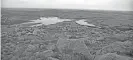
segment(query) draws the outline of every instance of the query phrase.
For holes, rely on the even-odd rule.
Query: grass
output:
[[[51,59],[60,60],[79,60],[86,60],[91,59],[89,60],[94,60],[94,58],[100,55],[101,56],[111,53],[115,51],[118,55],[132,58],[132,45],[133,41],[132,40],[133,36],[132,29],[125,30],[117,29],[117,27],[113,27],[107,24],[101,24],[103,23],[107,23],[99,20],[110,20],[114,21],[119,19],[120,22],[121,18],[123,20],[131,20],[133,19],[129,17],[133,14],[132,13],[124,12],[117,12],[97,11],[89,11],[61,10],[48,10],[50,9],[42,10],[30,10],[24,9],[26,10],[12,9],[4,9],[6,10],[2,10],[2,14],[8,18],[14,23],[10,24],[10,27],[6,26],[9,24],[2,24],[1,41],[2,42],[1,44],[2,60],[47,60]],[[40,18],[40,16],[47,17],[54,16],[62,18],[67,18],[76,20],[83,19],[87,19],[88,22],[96,24],[96,23],[100,23],[96,25],[107,26],[102,29],[89,27],[85,26],[80,26],[82,25],[77,24],[73,21],[65,22],[61,22],[56,24],[39,26],[37,27],[27,27],[15,26],[15,24],[20,24],[17,22],[23,21],[27,21]],[[87,54],[89,51],[90,55],[88,56]],[[5,19],[1,20],[4,21],[4,20]],[[133,21],[129,22],[132,23],[132,22]],[[129,18],[126,17],[128,16]],[[66,41],[69,40],[71,41]]]

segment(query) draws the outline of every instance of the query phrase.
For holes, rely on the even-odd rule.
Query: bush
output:
[[[101,56],[95,58],[94,60],[127,60],[131,58],[124,56],[122,56],[118,55],[114,53],[108,53],[106,54],[105,54]]]
[[[110,45],[104,47],[96,53],[98,54],[96,55],[101,55],[109,53],[118,53],[116,54],[120,55],[133,56],[133,42],[129,41],[124,41],[126,42],[117,42],[113,43]]]

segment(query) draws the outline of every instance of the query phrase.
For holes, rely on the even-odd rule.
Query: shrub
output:
[[[116,54],[120,55],[133,56],[133,43],[130,41],[127,41],[123,42],[116,42],[104,47],[96,53],[98,54],[96,55],[101,55],[109,53],[118,53]]]
[[[106,54],[105,54],[99,57],[95,58],[95,60],[127,60],[131,58],[124,56],[122,56],[118,55],[114,53],[108,53]]]

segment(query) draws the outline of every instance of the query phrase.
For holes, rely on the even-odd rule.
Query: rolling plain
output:
[[[133,11],[108,11],[88,10],[90,11],[84,10],[79,10],[59,9],[39,9],[9,8],[2,8],[1,19],[1,59],[4,60],[133,60]],[[35,23],[24,25],[22,24],[29,22],[31,22],[31,20],[36,20],[41,18],[39,17],[45,17],[45,19],[43,20],[52,21],[59,19],[57,20],[61,21],[54,24],[49,24],[47,25],[40,22],[39,23]],[[95,25],[96,27],[89,26],[85,25],[81,25],[75,22],[81,20],[85,20],[87,23]],[[55,18],[51,18],[54,20],[49,20],[48,17],[57,17]],[[61,20],[67,19],[69,21],[63,21]],[[37,24],[42,24],[38,26],[34,26]]]

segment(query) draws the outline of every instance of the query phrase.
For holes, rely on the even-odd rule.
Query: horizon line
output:
[[[32,8],[34,7],[30,8],[25,8],[19,7],[21,8],[17,7],[1,7],[1,10],[3,8],[16,9],[21,9],[19,8],[24,9],[59,9],[64,10],[62,9],[69,10],[82,10],[86,11],[90,10],[93,11],[91,10],[96,11],[113,11],[126,12],[133,12],[133,10],[117,10],[105,9],[82,9],[76,8],[78,9],[74,8]]]

